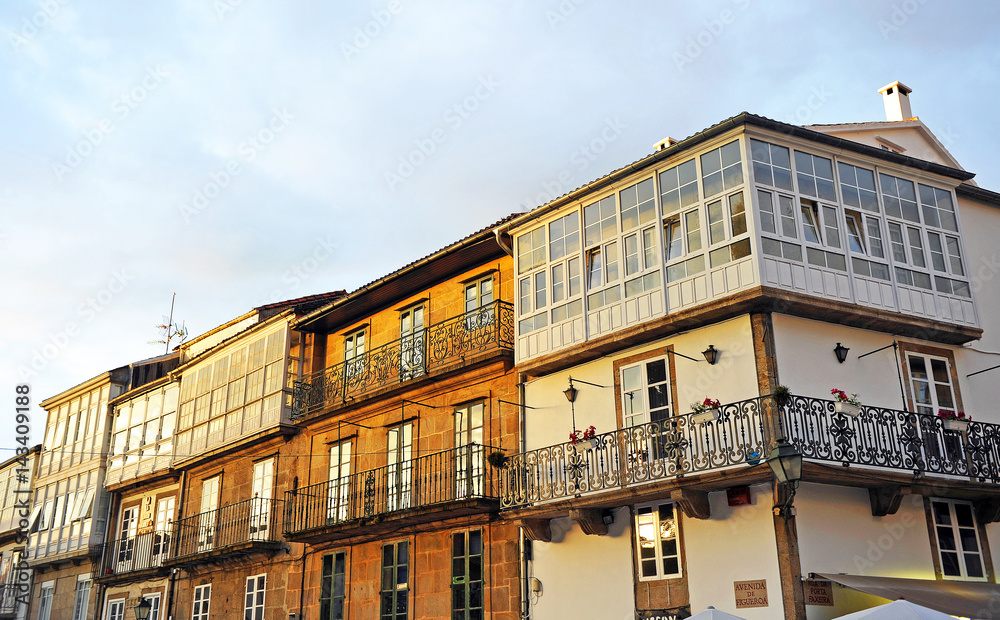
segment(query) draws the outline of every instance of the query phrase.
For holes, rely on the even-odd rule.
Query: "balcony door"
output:
[[[471,332],[488,327],[494,323],[493,290],[493,280],[492,276],[468,283],[465,287],[465,305],[466,329]]]
[[[266,540],[268,533],[274,482],[274,458],[254,463],[253,474],[251,509],[249,536],[251,540]]]
[[[135,551],[135,538],[137,534],[139,506],[123,509],[120,522],[117,558],[118,572],[126,572],[132,569],[132,564]]]
[[[351,444],[349,440],[333,445],[330,449],[327,523],[338,523],[347,520],[349,512]]]
[[[482,401],[456,409],[454,414],[455,428],[455,488],[456,498],[477,497],[482,495],[482,485],[485,459],[483,442],[484,406]]]
[[[151,560],[153,566],[161,566],[163,561],[169,557],[172,521],[175,507],[175,497],[160,499],[157,503],[154,525]]]
[[[211,550],[214,546],[215,540],[216,521],[220,488],[220,476],[203,480],[201,507],[199,521],[198,552]]]
[[[667,359],[662,357],[645,361],[621,368],[621,384],[622,422],[624,427],[638,427],[646,425],[647,433],[629,434],[629,444],[636,444],[643,436],[648,440],[646,445],[629,445],[628,460],[673,458],[680,456],[671,449],[674,426],[670,421],[671,415],[670,380]]]
[[[958,408],[949,360],[935,356],[906,352],[907,368],[910,379],[915,412],[929,416],[920,420],[920,430],[923,437],[924,458],[930,460],[946,459],[952,461],[964,460],[961,437],[957,432],[949,431],[939,432],[934,417],[939,412],[957,412]]]
[[[405,310],[400,313],[400,379],[404,380],[424,375],[425,355],[425,339],[424,308],[422,304]]]
[[[387,475],[387,512],[408,509],[411,505],[412,479],[412,455],[413,423],[408,423],[388,430],[387,449],[388,458]]]
[[[345,337],[345,374],[349,384],[353,381],[362,381],[366,370],[366,331],[362,329]]]

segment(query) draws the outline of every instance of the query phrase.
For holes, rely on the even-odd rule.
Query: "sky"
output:
[[[879,88],[898,79],[910,87],[912,108],[983,187],[1000,191],[1000,173],[990,152],[1000,140],[1000,118],[994,108],[1000,89],[1000,45],[993,31],[1000,18],[1000,3],[932,0],[624,2],[582,0],[275,2],[260,0],[179,0],[148,3],[11,0],[0,8],[0,450],[16,446],[16,386],[30,386],[32,441],[41,441],[45,414],[36,403],[110,369],[163,353],[159,330],[176,292],[175,318],[195,336],[265,303],[362,285],[509,215],[527,210],[648,154],[666,136],[682,139],[743,110],[793,124],[884,121]]]

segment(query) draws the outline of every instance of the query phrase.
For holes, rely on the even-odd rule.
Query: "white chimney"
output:
[[[657,151],[662,150],[675,144],[679,141],[669,136],[654,144],[654,149]]]
[[[878,92],[883,95],[883,100],[887,121],[901,121],[913,118],[909,99],[909,95],[913,90],[898,81],[896,81],[881,88]]]

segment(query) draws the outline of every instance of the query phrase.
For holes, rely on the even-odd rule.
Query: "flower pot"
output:
[[[965,432],[968,428],[969,422],[968,420],[956,419],[943,419],[943,424],[945,429],[953,431]]]
[[[574,444],[571,444],[576,452],[579,454],[583,454],[592,449],[597,448],[597,443],[595,439],[588,439],[586,440],[582,440]]]
[[[861,406],[855,405],[847,402],[837,401],[835,403],[835,411],[839,413],[843,413],[852,417],[856,417],[860,414],[862,409]]]
[[[691,418],[693,423],[698,424],[708,422],[719,419],[721,412],[718,408],[712,408],[699,413],[694,413]]]

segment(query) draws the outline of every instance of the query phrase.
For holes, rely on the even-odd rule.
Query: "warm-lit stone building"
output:
[[[15,454],[0,464],[0,619],[23,620],[28,617],[31,581],[31,572],[23,558],[27,536],[24,527],[31,512],[32,502],[32,486],[40,445],[25,449],[23,453]]]
[[[528,567],[531,618],[667,616],[698,612],[710,605],[748,619],[829,618],[877,604],[876,591],[973,617],[996,596],[993,555],[1000,538],[1000,421],[995,412],[997,375],[975,373],[995,366],[1000,343],[995,234],[1000,230],[1000,194],[980,189],[909,109],[909,89],[897,82],[881,90],[890,114],[888,122],[802,128],[743,113],[679,142],[666,139],[654,153],[496,228],[499,238],[511,237],[514,251],[517,368],[524,376],[524,453],[510,458],[503,516],[519,522],[532,542]],[[778,443],[803,459],[800,481],[780,485],[766,460]],[[864,406],[857,417],[837,411],[831,389],[859,394]],[[791,398],[772,398],[779,385],[789,387]],[[695,412],[707,397],[721,406]],[[945,419],[971,413],[972,424]],[[591,425],[597,430],[593,442],[582,440]]]
[[[491,229],[485,229],[376,281],[296,321],[292,327],[303,334],[303,363],[308,372],[296,385],[295,425],[298,429],[294,486],[285,496],[285,538],[305,543],[305,556],[291,570],[302,595],[287,608],[299,618],[404,620],[409,618],[512,619],[519,617],[522,592],[518,525],[499,518],[505,456],[518,451],[518,384],[513,365],[514,321],[511,259]]]

